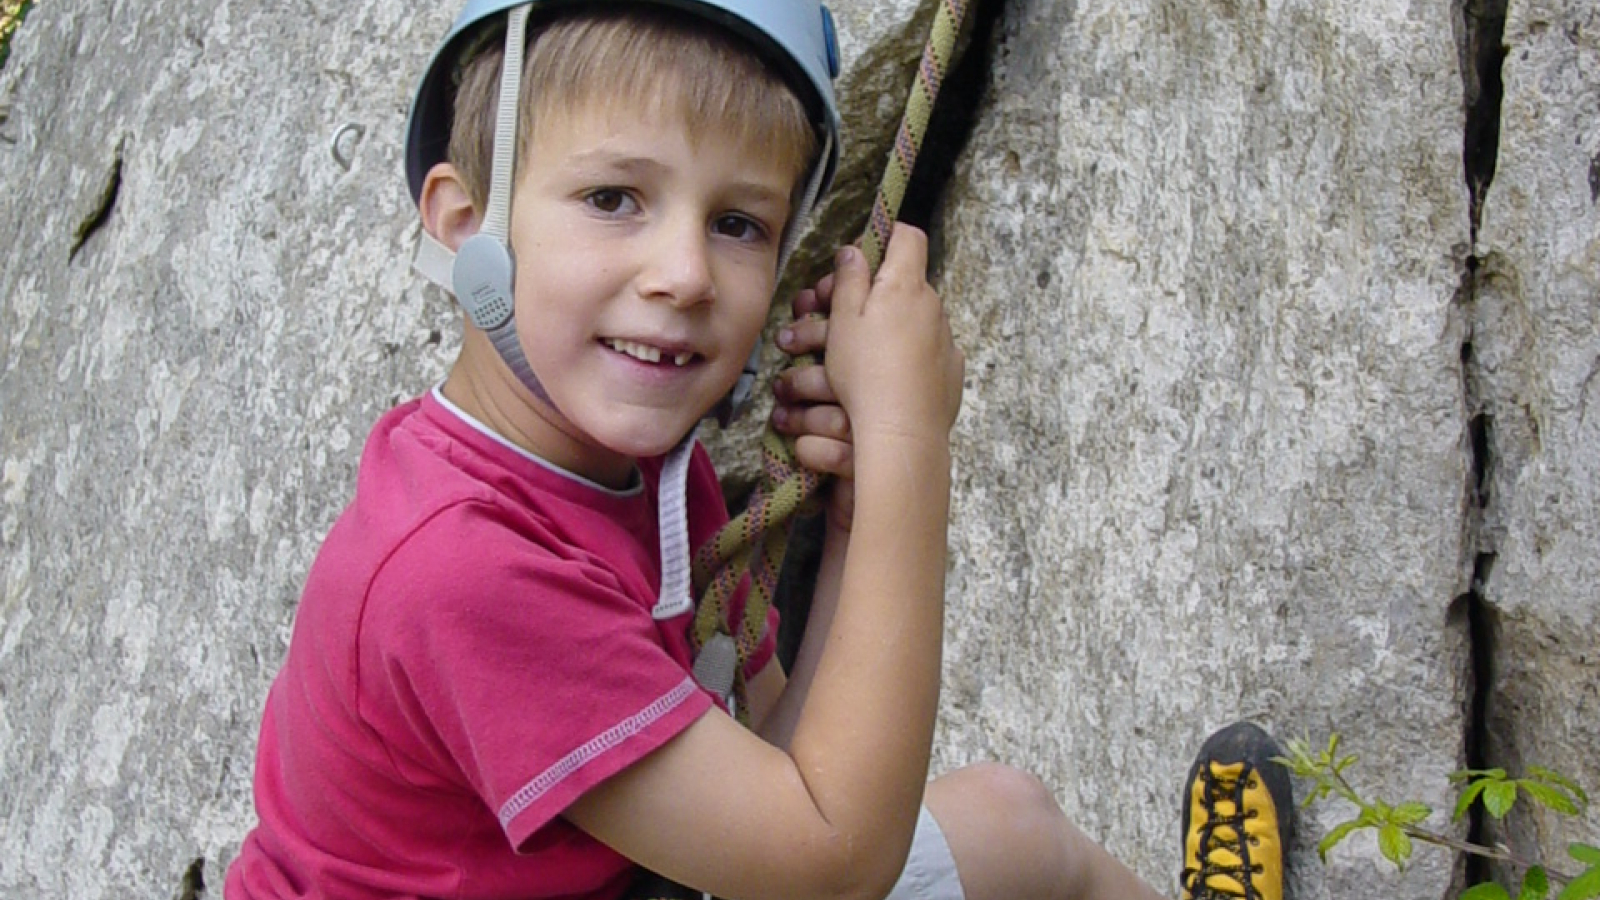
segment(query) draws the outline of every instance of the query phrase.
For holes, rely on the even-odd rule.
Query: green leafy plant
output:
[[[12,37],[33,4],[34,0],[0,0],[0,67],[2,69],[9,55],[10,43]]]
[[[1500,883],[1485,883],[1472,886],[1461,894],[1460,900],[1546,900],[1554,884],[1561,887],[1554,900],[1593,900],[1600,897],[1600,848],[1577,842],[1570,844],[1567,852],[1583,869],[1572,875],[1512,854],[1504,847],[1490,847],[1440,834],[1422,826],[1433,810],[1424,803],[1410,801],[1393,804],[1365,797],[1355,789],[1345,774],[1358,762],[1354,754],[1340,754],[1340,735],[1332,734],[1325,750],[1313,752],[1308,740],[1288,741],[1288,757],[1279,760],[1296,776],[1313,782],[1303,805],[1307,807],[1329,797],[1338,797],[1356,807],[1356,816],[1333,827],[1316,846],[1324,863],[1330,851],[1352,834],[1367,829],[1375,830],[1380,853],[1402,869],[1419,843],[1496,860],[1524,873],[1515,898]],[[1449,775],[1451,782],[1462,786],[1451,820],[1460,821],[1480,799],[1485,810],[1496,819],[1503,819],[1522,798],[1563,815],[1580,815],[1589,803],[1587,794],[1573,781],[1550,769],[1531,765],[1524,776],[1513,778],[1503,768],[1463,770]]]

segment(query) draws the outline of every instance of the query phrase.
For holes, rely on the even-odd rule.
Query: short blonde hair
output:
[[[562,15],[531,34],[521,90],[517,158],[521,161],[528,139],[543,122],[558,122],[575,112],[625,103],[678,114],[691,133],[712,135],[753,147],[777,162],[793,164],[797,188],[817,150],[819,141],[800,100],[777,73],[744,41],[689,14],[658,7],[610,5]],[[462,56],[447,159],[460,173],[476,210],[483,211],[487,204],[504,36],[504,23],[483,33]]]

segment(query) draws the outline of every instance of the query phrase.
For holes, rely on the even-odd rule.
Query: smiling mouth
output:
[[[672,353],[664,352],[661,348],[626,340],[608,338],[603,340],[604,345],[614,351],[641,361],[659,365],[665,362],[677,367],[683,367],[698,357],[693,351],[687,351]]]

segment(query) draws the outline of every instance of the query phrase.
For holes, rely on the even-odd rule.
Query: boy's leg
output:
[[[1030,774],[999,764],[979,764],[951,772],[929,783],[924,802],[936,820],[955,863],[966,900],[1153,900],[1161,896],[1068,821],[1048,789]],[[960,900],[938,896],[924,900]]]

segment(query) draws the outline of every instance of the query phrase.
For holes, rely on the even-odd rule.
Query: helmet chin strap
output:
[[[514,294],[515,262],[508,242],[510,201],[517,141],[519,100],[529,6],[520,5],[509,12],[498,99],[489,198],[481,230],[463,243],[450,265],[449,288],[463,306],[474,325],[486,333],[497,352],[519,382],[538,399],[560,412],[534,373],[516,334]]]

